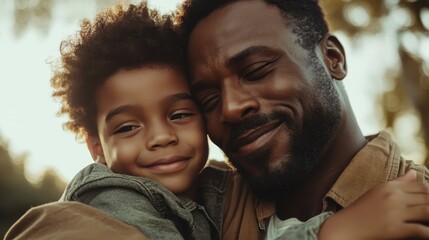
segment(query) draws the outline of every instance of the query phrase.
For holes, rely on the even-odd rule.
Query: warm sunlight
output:
[[[27,176],[33,180],[37,180],[41,173],[48,168],[53,168],[65,181],[69,181],[80,169],[92,161],[85,144],[77,143],[73,135],[62,130],[61,125],[65,120],[55,116],[59,105],[52,100],[49,80],[51,75],[50,63],[58,58],[60,41],[76,33],[80,20],[85,17],[92,19],[98,9],[108,6],[107,2],[113,3],[116,1],[85,1],[84,5],[79,4],[75,1],[55,1],[50,22],[35,22],[34,25],[27,23],[18,32],[14,14],[14,1],[2,1],[0,13],[0,136],[7,142],[13,154],[26,154],[26,166]],[[347,89],[358,120],[365,134],[374,134],[384,127],[378,104],[380,100],[379,94],[391,86],[383,80],[383,73],[380,69],[375,67],[374,62],[391,67],[397,63],[393,61],[384,59],[394,59],[395,55],[392,50],[396,41],[388,38],[383,39],[379,36],[362,37],[360,42],[354,43],[344,33],[338,33],[345,46],[348,57],[349,74],[345,81],[345,85]],[[402,148],[403,152],[408,158],[423,161],[424,146],[421,140],[416,138],[420,125],[418,118],[413,115],[404,115],[398,123],[398,129],[406,129],[406,131],[398,131],[396,136]],[[151,0],[150,5],[167,13],[176,7],[180,0]],[[223,154],[211,144],[211,158],[223,159]],[[35,15],[31,15],[30,21],[40,21]]]

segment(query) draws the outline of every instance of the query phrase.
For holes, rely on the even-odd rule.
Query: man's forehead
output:
[[[224,60],[247,48],[257,45],[269,44],[270,41],[278,41],[275,34],[286,28],[284,21],[278,9],[274,5],[269,5],[262,1],[254,1],[235,2],[217,10],[199,22],[190,36],[189,47],[191,55],[194,54],[206,56],[221,55]],[[265,8],[261,9],[262,5]]]
[[[223,26],[222,31],[228,33],[228,31],[234,31],[233,27],[237,25],[244,25],[248,28],[255,27],[252,25],[248,25],[251,23],[265,23],[268,21],[272,23],[275,19],[276,20],[281,22],[284,21],[283,17],[281,16],[281,12],[276,5],[266,3],[265,1],[259,0],[249,0],[245,1],[237,1],[231,2],[213,11],[207,16],[201,19],[196,25],[194,29],[201,25],[212,30],[216,31],[216,27]]]

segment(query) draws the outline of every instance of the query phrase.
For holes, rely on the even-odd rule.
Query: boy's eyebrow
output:
[[[180,93],[169,96],[162,101],[162,105],[163,104],[171,105],[178,101],[183,100],[189,100],[193,102],[194,102],[194,98],[189,94],[185,93]],[[136,108],[137,106],[129,104],[130,105],[123,105],[116,108],[115,108],[108,113],[105,118],[105,122],[109,122],[114,116],[130,110]]]
[[[115,108],[108,113],[105,118],[105,122],[109,122],[114,116],[127,111],[136,107],[132,105],[123,105],[116,108]]]
[[[180,93],[172,95],[165,99],[165,103],[170,104],[180,100],[189,100],[194,101],[193,97],[189,94],[185,93]]]

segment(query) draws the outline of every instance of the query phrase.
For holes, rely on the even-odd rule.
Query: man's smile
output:
[[[279,121],[274,121],[259,127],[255,129],[253,129],[239,137],[235,143],[233,149],[235,151],[240,155],[246,155],[262,148],[272,141],[284,124],[284,121],[277,120]]]

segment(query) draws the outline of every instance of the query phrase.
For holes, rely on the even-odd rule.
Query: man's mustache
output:
[[[275,110],[267,114],[258,113],[248,116],[232,126],[230,132],[228,140],[226,145],[226,149],[230,150],[234,148],[235,144],[234,142],[238,139],[244,134],[250,130],[258,128],[269,123],[273,121],[281,121],[285,122],[288,128],[293,129],[295,125],[294,121],[291,116],[283,111]]]

